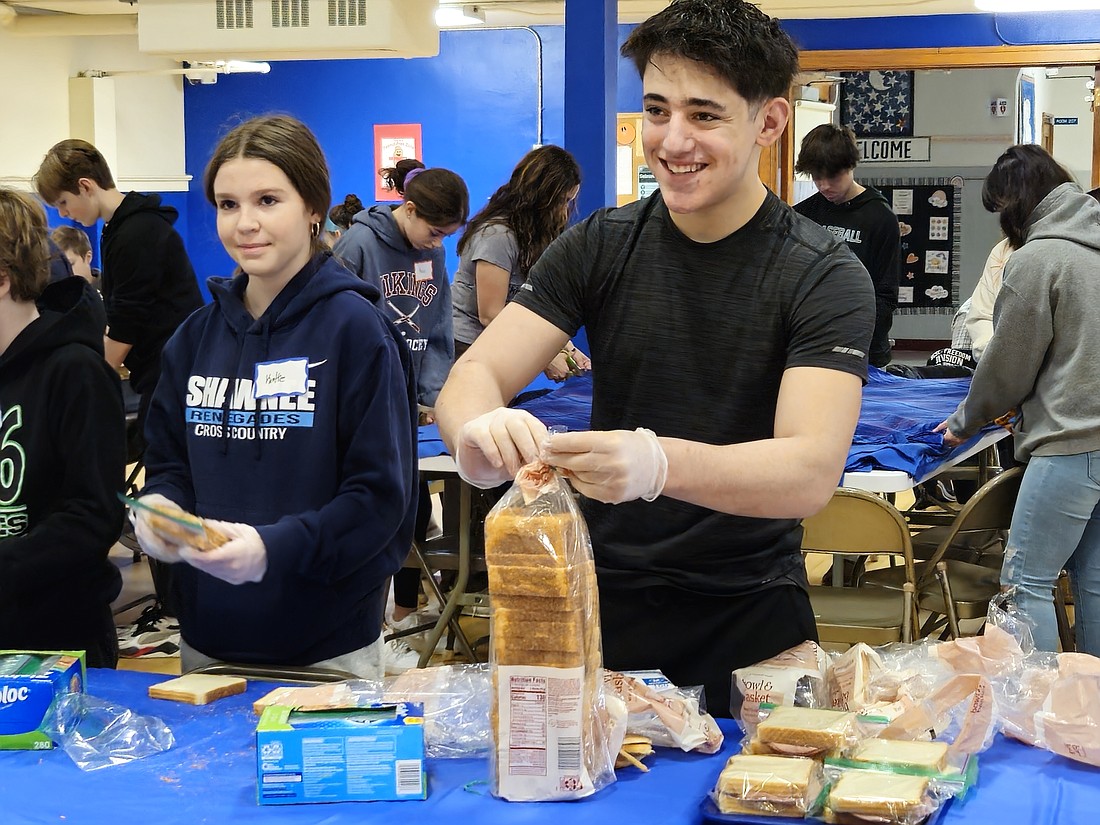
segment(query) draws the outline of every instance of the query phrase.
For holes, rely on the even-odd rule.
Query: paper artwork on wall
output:
[[[839,73],[846,80],[841,86],[841,120],[844,125],[850,126],[858,137],[887,136],[913,136],[913,71],[856,71]]]

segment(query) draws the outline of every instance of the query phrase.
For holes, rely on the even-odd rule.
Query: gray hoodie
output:
[[[451,288],[443,249],[421,250],[412,248],[401,233],[390,206],[378,204],[356,214],[351,225],[336,242],[333,252],[351,271],[381,291],[377,304],[391,321],[408,345],[415,371],[418,403],[426,407],[433,407],[454,359]]]
[[[1008,261],[994,311],[994,333],[974,375],[968,395],[946,422],[953,433],[967,438],[991,420],[1016,407],[1022,412],[1015,440],[1016,457],[1025,461],[1031,456],[1072,455],[1100,449],[1100,204],[1069,182],[1054,189],[1034,210],[1024,234],[1024,244]]]

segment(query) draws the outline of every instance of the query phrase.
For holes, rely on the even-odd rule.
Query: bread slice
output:
[[[834,751],[846,745],[850,736],[855,718],[853,713],[822,709],[783,706],[771,709],[767,718],[760,722],[757,729],[756,738],[759,742],[771,746],[775,750],[781,750],[777,746],[787,746],[798,749],[805,749],[803,755],[815,752]]]
[[[936,772],[943,772],[947,766],[948,744],[941,742],[870,739],[859,744],[848,758],[854,762],[884,764],[901,767],[916,768]]]
[[[834,815],[851,814],[863,817],[876,817],[895,822],[914,821],[927,812],[928,803],[927,794],[929,779],[925,777],[875,771],[852,770],[844,773],[831,787],[826,806]]]
[[[242,693],[247,689],[247,682],[244,678],[205,674],[187,674],[180,677],[149,686],[148,695],[152,698],[166,699],[196,705],[202,705],[218,699]]]
[[[720,775],[715,788],[715,802],[722,813],[747,813],[790,816],[804,816],[821,788],[820,767],[815,761],[807,758],[744,754],[738,754],[728,760]]]

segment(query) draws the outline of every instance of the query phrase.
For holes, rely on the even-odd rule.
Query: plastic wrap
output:
[[[646,737],[653,745],[678,748],[686,752],[716,753],[725,739],[715,720],[701,706],[702,687],[676,687],[659,671],[642,671],[622,673],[604,670],[605,685],[624,701],[628,712],[627,734]]]
[[[838,754],[851,747],[862,738],[855,714],[840,710],[807,708],[788,706],[773,706],[766,704],[759,707],[759,720],[754,737],[750,738],[745,747],[746,752],[761,754],[771,753],[792,756],[817,756]]]
[[[882,658],[875,650],[864,643],[857,643],[842,654],[832,658],[827,671],[827,685],[829,696],[829,707],[853,711],[861,711],[872,704],[869,689],[870,684],[884,669]]]
[[[731,714],[740,721],[747,735],[751,737],[755,731],[758,718],[758,710],[761,704],[785,705],[804,707],[829,707],[826,684],[827,656],[815,642],[806,641],[771,658],[750,666],[734,670],[732,674],[734,690],[731,699]]]
[[[423,704],[426,754],[432,758],[453,758],[486,756],[492,746],[489,718],[491,686],[490,672],[488,664],[461,664],[410,670],[398,676],[388,677],[382,682],[370,680],[352,680],[309,687],[278,687],[254,703],[253,710],[259,715],[268,705],[281,704],[301,710],[319,710],[361,707],[378,702],[408,701]]]
[[[385,679],[383,701],[411,701],[423,704],[427,756],[439,758],[486,756],[493,745],[489,722],[491,701],[491,682],[489,665],[450,665],[410,670],[398,676]]]
[[[89,771],[125,763],[160,753],[174,747],[174,735],[159,717],[139,715],[126,708],[89,695],[76,693],[63,696],[54,704],[47,721],[52,738],[58,743],[82,770]]]
[[[744,754],[731,756],[722,771],[710,796],[720,813],[774,816],[803,817],[813,813],[817,807],[823,786],[823,777],[820,762],[807,758]]]
[[[491,753],[491,786],[493,794],[512,801],[556,801],[585,797],[615,780],[614,763],[625,732],[625,708],[621,700],[603,690],[598,596],[589,533],[566,480],[546,465],[534,464],[522,468],[516,482],[485,518],[485,552],[491,598],[490,649],[493,682],[491,719],[495,746]]]

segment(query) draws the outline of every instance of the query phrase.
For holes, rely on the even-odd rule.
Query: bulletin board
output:
[[[883,193],[897,217],[901,234],[898,314],[952,314],[958,301],[960,285],[961,211],[962,178],[947,178],[880,179],[863,181]]]

